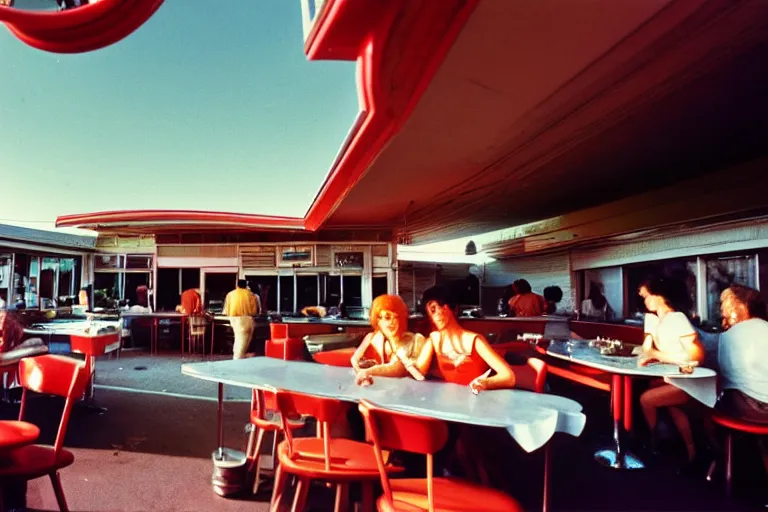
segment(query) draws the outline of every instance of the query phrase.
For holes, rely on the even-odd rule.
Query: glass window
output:
[[[25,297],[26,307],[29,308],[35,308],[39,307],[39,288],[40,266],[40,258],[36,256],[29,257],[29,277],[26,289]]]
[[[351,308],[362,308],[362,287],[361,276],[349,275],[344,275],[342,280],[343,292],[343,301],[348,310]]]
[[[0,305],[7,305],[9,301],[9,289],[11,285],[11,274],[12,256],[9,254],[2,254],[0,257],[0,301],[1,299]]]
[[[698,316],[696,308],[696,258],[689,259],[674,259],[643,263],[624,267],[627,278],[627,311],[630,318],[641,318],[646,311],[643,300],[639,297],[637,292],[641,283],[649,279],[661,277],[677,281],[685,285],[688,294],[681,311],[685,313],[694,321]]]
[[[94,259],[94,268],[98,270],[115,269],[123,268],[123,255],[114,255],[102,254],[100,255],[96,255]]]
[[[294,276],[290,276],[280,276],[279,279],[280,290],[279,309],[280,312],[294,312]]]
[[[126,269],[137,269],[148,270],[152,268],[152,255],[127,255],[126,258]]]
[[[372,298],[374,299],[379,296],[387,294],[388,287],[387,274],[378,274],[373,276],[372,285]]]
[[[274,275],[246,275],[245,278],[248,282],[253,293],[259,296],[263,312],[272,311],[277,311],[277,290],[278,276]]]
[[[737,256],[727,256],[708,258],[706,262],[707,297],[708,319],[710,323],[717,326],[721,325],[720,302],[720,293],[733,284],[740,284],[752,288],[757,288],[757,277],[755,255],[739,255]]]
[[[56,288],[58,284],[59,258],[44,257],[42,261],[39,286],[39,293],[42,309],[53,309],[57,306],[55,300],[57,297],[57,293]]]
[[[223,310],[224,302],[228,293],[236,288],[238,274],[228,272],[224,273],[210,272],[204,273],[204,308],[216,312],[220,312]]]
[[[300,311],[305,307],[318,305],[318,276],[316,275],[299,275],[296,277],[297,281],[297,310]]]
[[[118,273],[95,272],[94,289],[93,293],[94,297],[94,308],[117,309],[118,303],[122,296],[122,274]]]
[[[334,265],[338,268],[357,268],[362,269],[364,260],[363,256],[363,252],[337,252],[334,256]]]
[[[59,258],[58,288],[57,290],[59,306],[70,306],[76,303],[76,299],[79,289],[79,276],[77,271],[81,260],[73,258]]]
[[[148,295],[147,291],[150,286],[150,273],[124,273],[124,294],[123,298],[128,306],[138,305],[144,307],[148,307],[152,302]],[[141,286],[145,290],[138,291]]]
[[[337,306],[341,301],[341,277],[337,275],[333,276],[329,275],[324,275],[324,289],[325,293],[324,297],[326,302],[331,305]]]

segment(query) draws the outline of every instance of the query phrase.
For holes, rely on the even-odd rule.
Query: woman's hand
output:
[[[355,380],[356,385],[363,387],[369,386],[373,384],[373,378],[367,370],[361,370],[356,373]]]
[[[480,377],[470,382],[469,386],[472,392],[477,395],[482,391],[488,389],[488,379]]]
[[[638,357],[638,361],[637,362],[638,366],[643,367],[654,361],[660,361],[660,354],[656,349],[651,349],[641,353]]]

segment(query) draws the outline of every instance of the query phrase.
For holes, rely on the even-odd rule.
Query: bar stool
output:
[[[733,431],[737,431],[760,436],[764,436],[768,435],[768,425],[754,423],[716,413],[712,418],[713,422],[725,428],[726,432],[725,462],[726,466],[726,494],[731,497],[732,491],[733,436]],[[711,467],[709,473],[708,478],[710,477],[715,467]]]

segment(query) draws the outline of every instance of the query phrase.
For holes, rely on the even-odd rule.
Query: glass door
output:
[[[239,273],[237,267],[218,267],[216,268],[205,268],[201,269],[201,277],[202,285],[201,289],[204,309],[218,313],[222,312],[226,295],[236,288]]]

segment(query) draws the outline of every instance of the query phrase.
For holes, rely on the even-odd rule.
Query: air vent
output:
[[[389,249],[387,245],[373,245],[372,248],[372,256],[375,257],[388,257],[389,255]]]
[[[316,253],[315,255],[316,261],[316,265],[319,267],[331,267],[331,246],[327,245],[317,245],[315,249]]]
[[[204,246],[167,245],[169,246],[158,246],[158,256],[163,257],[178,257],[201,258],[233,258],[237,257],[237,251],[236,246],[218,246],[214,245]]]
[[[275,247],[271,246],[264,247],[253,247],[241,248],[240,255],[243,269],[274,269],[276,266],[276,254]]]

